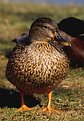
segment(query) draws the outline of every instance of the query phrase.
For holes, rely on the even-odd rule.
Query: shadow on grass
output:
[[[2,107],[2,108],[7,106],[7,107],[12,108],[15,107],[13,108],[17,108],[21,106],[21,100],[20,95],[18,91],[12,89],[0,88],[0,107]],[[54,97],[55,95],[54,100],[55,102],[56,100],[55,96],[56,97],[60,97],[64,99],[63,100],[66,98],[70,100],[68,101],[73,100],[74,100],[79,97],[82,97],[82,90],[77,89],[71,90],[73,89],[67,89],[60,87],[61,88],[57,88],[54,92]],[[29,96],[25,96],[25,102],[27,106],[32,107],[36,106],[38,103],[40,106],[40,102],[41,102],[40,98],[36,98],[33,96],[31,95],[27,95]]]
[[[21,101],[19,92],[18,92],[14,90],[2,88],[0,88],[0,106],[1,108],[5,107],[14,108],[12,107],[17,108],[21,106]],[[40,104],[40,100],[36,99],[34,96],[30,95],[29,96],[25,96],[25,102],[27,106],[32,107],[37,106],[35,105]]]

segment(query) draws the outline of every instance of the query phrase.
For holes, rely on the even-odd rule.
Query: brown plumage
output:
[[[84,65],[84,35],[79,35],[78,37],[70,39],[69,41],[71,42],[72,46],[70,47],[64,47],[64,51],[65,51],[70,61],[71,66],[74,67],[83,67]]]
[[[51,98],[51,91],[53,91],[61,82],[66,76],[68,74],[69,68],[69,63],[68,59],[66,55],[63,51],[59,43],[62,43],[67,42],[60,37],[58,27],[54,20],[50,19],[51,18],[41,17],[43,18],[38,18],[32,25],[29,32],[29,45],[28,43],[22,44],[17,44],[14,48],[9,59],[6,69],[6,76],[9,81],[17,87],[17,88],[21,93],[22,103],[22,107],[18,110],[30,110],[30,108],[29,108],[24,105],[23,94],[27,94],[40,93],[47,93],[49,98],[49,102],[47,108],[44,110],[49,110],[47,111],[51,112],[50,104]],[[57,41],[57,47],[55,47],[50,43],[56,39]],[[57,112],[59,113],[58,110]]]
[[[64,47],[64,50],[67,55],[69,58],[71,67],[83,67],[84,65],[84,20],[81,20],[77,18],[73,17],[69,17],[67,18],[66,18],[62,20],[58,23],[58,26],[61,31],[62,36],[69,41],[70,41],[72,46]]]

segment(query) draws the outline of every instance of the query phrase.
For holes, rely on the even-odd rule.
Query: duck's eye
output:
[[[44,25],[43,27],[47,29],[53,33],[54,35],[55,31],[54,28],[50,26]]]
[[[55,36],[59,39],[60,39],[60,36],[59,35]]]
[[[44,26],[44,28],[49,28],[46,26]]]

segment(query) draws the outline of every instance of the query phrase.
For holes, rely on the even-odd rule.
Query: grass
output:
[[[16,108],[20,107],[21,102],[20,99],[19,93],[13,85],[6,79],[5,74],[5,69],[7,62],[7,55],[12,49],[14,45],[11,40],[18,36],[20,36],[22,32],[23,33],[28,31],[31,24],[37,17],[42,16],[46,16],[50,17],[54,19],[58,22],[62,19],[71,16],[73,16],[84,20],[84,6],[68,5],[69,6],[49,5],[45,4],[41,5],[35,4],[29,3],[31,4],[23,4],[19,3],[15,4],[6,4],[0,3],[0,52],[0,121],[49,121],[83,121],[84,119],[84,68],[72,69],[70,69],[70,72],[68,76],[59,86],[55,91],[54,89],[52,100],[52,105],[54,108],[58,108],[62,110],[62,113],[60,117],[54,113],[50,114],[44,113],[38,113],[38,109],[39,111],[41,107],[42,108],[47,105],[47,96],[45,95],[39,95],[29,96],[25,96],[25,100],[26,104],[30,106],[34,106],[35,111],[23,112],[15,113]]]

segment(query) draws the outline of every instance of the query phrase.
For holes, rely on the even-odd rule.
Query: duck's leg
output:
[[[21,99],[22,105],[21,103],[21,108],[17,109],[16,112],[25,111],[31,110],[31,108],[30,108],[25,105],[24,98],[24,94],[21,90],[20,93]]]
[[[47,107],[42,110],[43,111],[51,113],[52,112],[56,112],[59,116],[61,113],[61,111],[60,110],[56,110],[51,108],[51,102],[52,94],[52,90],[49,94],[48,92],[48,103]]]

